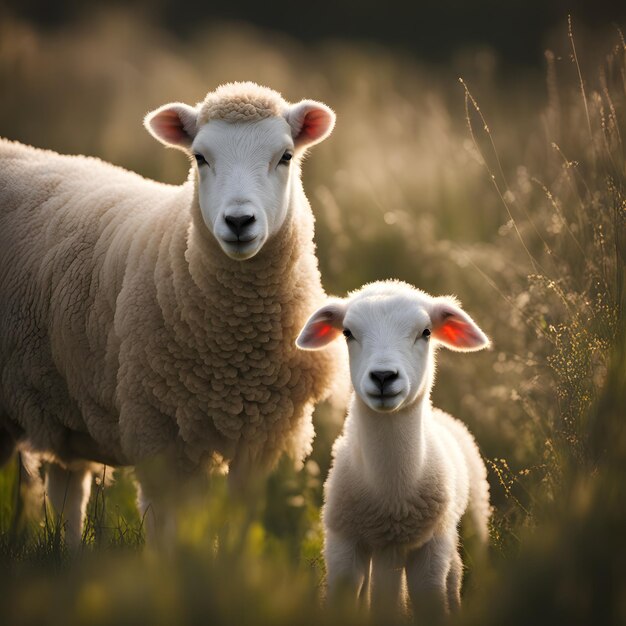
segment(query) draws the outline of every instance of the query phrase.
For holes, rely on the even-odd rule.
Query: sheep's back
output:
[[[139,223],[157,218],[178,189],[150,181],[93,158],[60,155],[0,139],[0,413],[11,420],[14,429],[24,430],[34,447],[68,457],[84,452],[97,453],[104,459],[121,461],[115,404],[116,352],[112,327],[115,303],[124,278],[126,256]]]
[[[304,199],[293,231],[284,231],[282,239],[245,264],[228,260],[204,229],[201,219],[193,229],[193,183],[177,187],[161,185],[92,158],[63,156],[0,140],[0,314],[0,414],[8,415],[39,449],[114,463],[133,463],[172,447],[190,470],[213,457],[231,460],[240,450],[271,466],[284,451],[299,459],[309,451],[313,433],[311,415],[315,402],[326,395],[340,360],[333,350],[310,354],[295,349],[295,336],[310,314],[324,299],[312,241],[312,215]]]

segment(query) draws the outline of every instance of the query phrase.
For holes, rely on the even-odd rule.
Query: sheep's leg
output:
[[[83,527],[87,504],[90,496],[92,475],[87,467],[75,469],[66,469],[52,462],[48,467],[46,481],[46,490],[51,504],[60,522],[65,524],[65,538],[69,548],[76,548],[81,542]]]
[[[266,473],[263,469],[258,466],[246,451],[242,451],[229,463],[228,476],[228,486],[230,495],[235,499],[249,503],[257,503],[260,499],[265,485]]]
[[[358,596],[359,600],[359,605],[365,609],[369,608],[370,602],[370,586],[371,564],[371,555],[369,552],[364,554],[365,561],[363,565],[364,572],[364,576]]]
[[[448,573],[446,585],[447,589],[447,593],[448,605],[451,612],[455,612],[460,608],[461,598],[461,588],[463,572],[463,567],[460,555],[457,548],[454,553],[449,573]]]
[[[39,512],[43,495],[42,491],[43,485],[39,476],[39,459],[32,453],[22,450],[17,453],[18,485],[13,516],[11,524],[11,532],[18,533],[24,530],[26,520],[32,517]],[[0,427],[0,469],[9,462],[18,448],[16,440],[7,429]]]
[[[423,546],[408,555],[406,567],[407,583],[410,599],[415,613],[428,618],[447,613],[449,608],[448,603],[447,584],[455,553],[458,557],[456,532],[434,537]],[[460,574],[460,569],[453,575],[453,579]],[[460,566],[460,558],[456,567]],[[457,584],[461,583],[459,578]]]
[[[243,545],[254,522],[259,516],[263,500],[267,474],[264,468],[259,466],[246,450],[241,450],[229,464],[228,475],[228,490],[232,503],[244,512],[242,518],[236,517],[242,520],[241,525],[236,531],[239,538],[239,548]]]
[[[44,484],[40,474],[41,464],[41,459],[38,455],[27,450],[19,450],[18,455],[19,487],[17,497],[13,527],[14,530],[20,530],[24,528],[25,521],[29,519],[34,519],[39,516],[43,500],[44,490]]]
[[[150,470],[144,471],[144,467],[137,467],[136,472],[138,481],[137,488],[137,501],[147,544],[151,547],[161,547],[165,548],[172,547],[176,536],[176,521],[172,504],[167,502],[167,488]]]
[[[8,431],[1,427],[0,428],[0,468],[6,464],[10,459],[14,452],[16,447],[16,443],[12,435]]]
[[[372,570],[371,607],[373,612],[380,615],[398,614],[404,612],[405,606],[403,587],[404,565],[404,557],[395,547],[374,552],[372,558]]]
[[[345,538],[332,530],[326,529],[324,547],[324,555],[326,566],[327,600],[332,602],[343,596],[348,594],[356,600],[359,597],[366,598],[368,591],[365,587],[369,578],[370,560],[370,554],[354,540]]]

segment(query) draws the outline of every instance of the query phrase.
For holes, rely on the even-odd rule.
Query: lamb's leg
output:
[[[364,598],[367,594],[367,589],[363,588],[369,576],[370,560],[370,554],[354,540],[348,539],[329,529],[325,529],[324,556],[326,567],[327,599],[331,603],[344,595],[348,595],[356,600],[360,596]]]
[[[451,533],[435,536],[423,546],[408,555],[406,569],[408,590],[414,613],[427,618],[437,617],[448,612],[448,604],[447,583],[455,553],[458,557],[456,531]]]
[[[50,503],[59,519],[59,523],[64,523],[66,542],[70,548],[76,548],[81,542],[84,520],[91,489],[91,471],[86,467],[75,469],[66,469],[52,462],[48,467],[46,481],[46,490]]]
[[[381,616],[393,614],[397,615],[405,611],[405,602],[403,589],[404,557],[395,547],[374,552],[372,558],[372,570],[371,607],[373,612]]]

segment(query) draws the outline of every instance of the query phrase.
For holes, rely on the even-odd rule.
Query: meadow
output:
[[[371,280],[398,277],[434,294],[453,293],[493,340],[493,350],[467,355],[441,352],[433,402],[468,423],[488,464],[494,510],[488,559],[475,559],[470,536],[464,549],[466,572],[463,613],[454,620],[460,624],[626,624],[626,538],[626,335],[625,331],[626,171],[626,42],[617,27],[594,41],[564,24],[541,72],[508,72],[489,50],[473,49],[446,66],[422,64],[400,52],[373,45],[336,42],[308,46],[236,23],[202,27],[182,42],[130,12],[109,11],[65,28],[47,31],[10,18],[0,22],[0,132],[2,136],[62,152],[94,155],[165,182],[183,182],[189,164],[179,152],[164,150],[141,128],[142,115],[168,101],[196,102],[222,81],[253,80],[277,89],[290,101],[315,97],[337,111],[337,128],[330,139],[313,150],[304,166],[304,184],[316,217],[316,240],[325,290],[340,295]],[[315,415],[316,437],[313,454],[300,472],[284,461],[268,480],[253,519],[244,505],[229,502],[223,477],[214,478],[204,498],[179,513],[177,541],[167,555],[145,549],[130,470],[116,470],[114,481],[96,479],[83,544],[77,555],[68,553],[50,515],[24,516],[17,505],[20,482],[17,458],[0,471],[0,624],[367,624],[367,619],[346,606],[329,613],[319,605],[319,592],[324,578],[319,517],[322,485],[330,464],[330,448],[341,427],[342,410],[322,404]]]

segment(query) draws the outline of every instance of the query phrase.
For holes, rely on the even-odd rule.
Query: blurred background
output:
[[[5,0],[0,5],[0,136],[61,152],[91,154],[167,183],[181,183],[189,166],[183,155],[158,145],[141,126],[146,112],[170,101],[197,102],[222,82],[250,79],[281,91],[287,99],[317,98],[337,111],[337,126],[331,138],[313,150],[304,166],[304,185],[316,217],[316,242],[326,291],[341,295],[372,280],[396,276],[434,294],[454,293],[493,340],[494,350],[473,355],[441,352],[433,403],[466,421],[475,434],[489,468],[494,510],[489,559],[476,559],[470,535],[463,547],[466,571],[464,623],[626,623],[625,539],[626,371],[624,320],[626,77],[626,3],[527,0],[423,3],[321,1],[311,4],[210,3]],[[48,514],[25,522],[17,505],[20,483],[16,459],[0,472],[0,622],[5,623],[364,623],[362,615],[322,612],[317,599],[323,576],[319,514],[322,487],[330,462],[330,448],[341,427],[343,413],[323,404],[315,414],[316,440],[313,455],[300,473],[284,461],[271,477],[254,518],[228,501],[222,480],[215,479],[207,499],[180,513],[178,542],[169,556],[145,551],[130,471],[118,471],[114,482],[96,481],[88,525],[80,555],[69,555]]]

